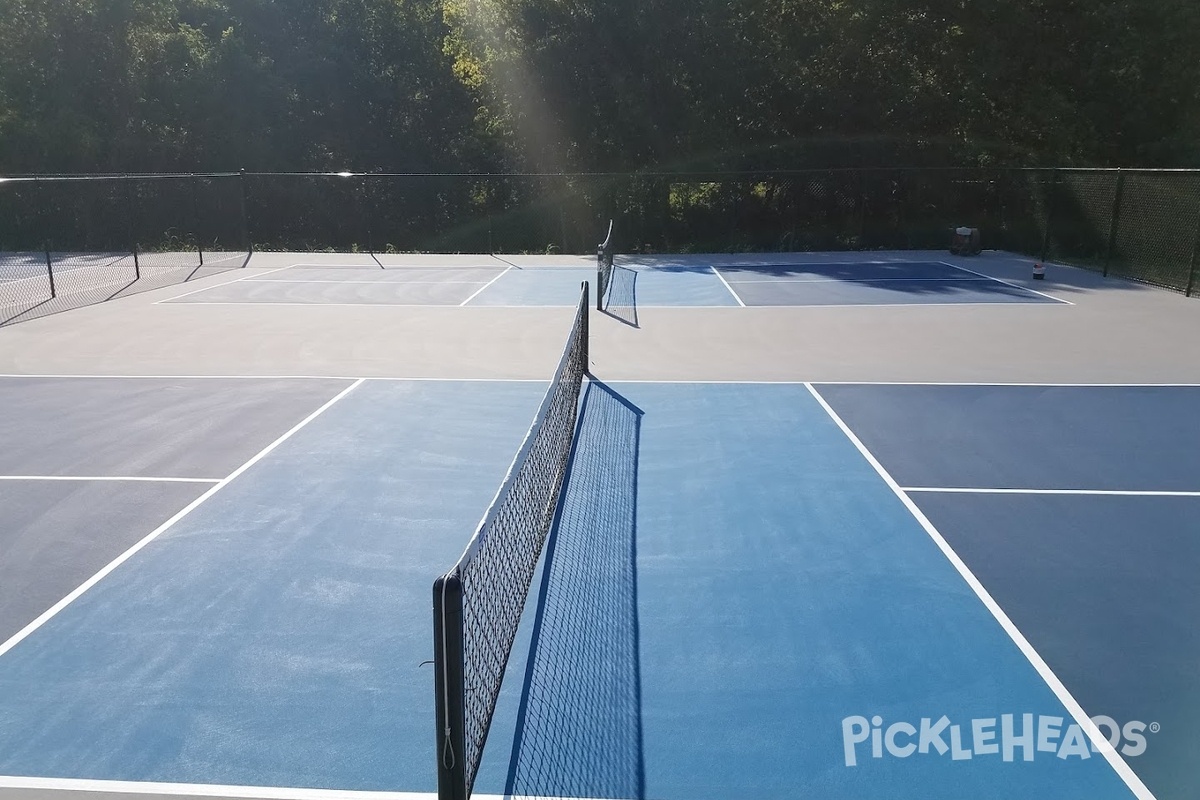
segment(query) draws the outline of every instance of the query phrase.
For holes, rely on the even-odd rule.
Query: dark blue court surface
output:
[[[1200,562],[1200,448],[1199,387],[885,386],[818,386],[830,403],[941,532],[1089,714],[1109,717],[1122,727],[1132,723],[1146,740],[1143,751],[1123,736],[1130,765],[1160,799],[1195,797],[1198,782],[1193,754],[1200,751],[1200,724],[1194,712],[1200,705],[1200,636],[1194,624],[1200,613],[1195,571]]]
[[[943,262],[867,262],[860,262],[730,266],[720,266],[717,271],[742,304],[754,306],[905,305],[1000,303],[1058,303],[1065,302],[1049,295]]]
[[[1084,735],[1077,699],[1087,713],[1124,717],[1162,712],[1145,754],[1126,761],[1165,800],[1194,797],[1195,594],[1188,594],[1196,541],[1187,537],[1196,498],[937,494],[931,482],[960,474],[959,486],[993,487],[1019,473],[1020,449],[1043,441],[1010,436],[1031,395],[1002,387],[815,386],[801,384],[588,383],[560,518],[536,578],[475,787],[482,794],[647,798],[1134,798],[1137,781],[1120,757],[1096,752]],[[394,381],[279,387],[294,409],[299,392],[322,391],[333,402],[39,628],[6,650],[0,645],[0,775],[430,793],[435,790],[430,584],[456,560],[500,483],[546,385],[540,382]],[[1078,426],[1064,425],[1066,403],[1051,404],[1042,435],[1052,437],[1031,459],[1077,450],[1082,462],[1062,483],[1082,487],[1107,459],[1112,479],[1150,485],[1174,470],[1196,476],[1196,423],[1173,423],[1177,446],[1166,469],[1113,462],[1124,453],[1120,437],[1092,440],[1107,429],[1087,409],[1148,409],[1143,435],[1165,441],[1162,416],[1188,404],[1172,392],[1130,393],[1124,405],[1086,389],[1068,398]],[[1074,700],[1043,669],[821,402],[824,400],[890,469],[1073,694]]]

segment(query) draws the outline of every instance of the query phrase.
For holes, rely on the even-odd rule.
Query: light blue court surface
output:
[[[718,275],[711,267],[702,265],[692,266],[641,266],[623,269],[636,274],[633,289],[636,299],[636,305],[643,307],[720,307],[737,306],[738,302]],[[623,272],[618,258],[618,272],[614,274],[614,299],[627,296],[624,285],[631,277]]]
[[[585,268],[524,268],[515,266],[508,269],[470,300],[469,305],[498,306],[575,306],[579,303],[580,285],[585,280],[594,288],[596,280],[596,270]]]
[[[1075,756],[1016,750],[1016,762],[988,750],[989,719],[1000,743],[1000,715],[1069,717],[1060,701],[930,538],[804,385],[618,384],[587,393],[555,563],[544,574],[548,586],[571,580],[570,560],[587,554],[567,538],[602,501],[614,503],[606,523],[626,532],[628,545],[599,553],[626,588],[596,607],[634,616],[603,631],[626,644],[617,715],[608,729],[640,748],[641,775],[626,774],[646,797],[668,800],[765,797],[894,798],[1130,797],[1130,791],[1108,762],[1080,745]],[[362,384],[0,659],[0,775],[431,792],[435,786],[430,622],[432,579],[456,560],[506,470],[545,389],[544,383],[380,381]],[[496,794],[515,782],[532,795],[545,780],[528,739],[514,748],[516,720],[540,707],[524,686],[553,646],[529,624],[521,635],[543,654],[528,665],[526,645],[514,652],[476,790]],[[861,743],[846,742],[857,717],[884,723],[950,722],[928,753],[873,756],[867,726]],[[525,615],[532,624],[541,601],[534,597]],[[985,721],[977,744],[971,720]]]

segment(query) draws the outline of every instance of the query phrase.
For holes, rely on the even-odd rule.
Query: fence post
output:
[[[1117,167],[1116,182],[1113,199],[1109,234],[1106,251],[1103,273],[1104,278],[1108,276],[1117,234],[1124,180],[1125,176],[1121,169]]]
[[[140,270],[138,248],[134,221],[135,207],[132,186],[132,180],[129,175],[124,175],[120,178],[124,181],[127,207],[127,218],[128,240],[131,252],[133,256],[135,271],[135,280],[140,280]]]
[[[1039,261],[1044,265],[1047,259],[1050,241],[1051,232],[1051,228],[1053,220],[1053,206],[1057,183],[1057,170],[1050,171],[1050,180],[1048,184],[1048,188],[1045,194],[1046,210],[1044,233]]]
[[[199,259],[199,265],[202,267],[204,263],[204,257],[201,236],[199,232],[198,192],[197,188],[198,182],[194,172],[191,176],[192,223],[193,233],[195,237],[196,246]]]
[[[373,206],[369,201],[367,189],[367,179],[366,175],[360,175],[356,194],[359,207],[359,213],[365,228],[366,247],[368,254],[374,255],[373,236],[373,220],[372,216]]]
[[[864,166],[855,167],[856,181],[856,188],[858,211],[858,231],[854,249],[862,251],[866,246],[866,217],[867,211],[866,178]]]
[[[1193,239],[1193,248],[1191,253],[1189,275],[1187,285],[1185,291],[1185,296],[1190,297],[1194,291],[1197,272],[1200,267],[1200,205],[1198,205],[1197,212],[1197,220],[1195,233]]]
[[[57,297],[55,281],[52,264],[52,259],[48,241],[45,245],[45,252],[46,264],[50,288],[50,296],[52,300]]]
[[[241,193],[241,206],[242,224],[244,236],[244,240],[248,254],[253,254],[253,245],[251,233],[251,225],[248,207],[248,191],[246,177],[246,170],[243,168],[239,170],[239,177]]]

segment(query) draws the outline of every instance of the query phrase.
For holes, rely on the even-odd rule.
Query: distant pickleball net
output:
[[[597,293],[596,297],[598,310],[604,310],[604,303],[612,278],[614,266],[613,231],[613,221],[610,220],[605,240],[597,246]]]
[[[438,796],[446,800],[466,800],[471,794],[506,667],[541,553],[561,498],[575,432],[582,381],[588,365],[588,285],[584,284],[570,337],[550,387],[500,489],[457,564],[434,583],[435,682],[438,728]]]

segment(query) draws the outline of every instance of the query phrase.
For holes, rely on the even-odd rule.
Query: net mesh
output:
[[[581,407],[576,444],[559,516],[549,537],[505,796],[515,797],[643,798],[644,786],[637,605],[636,544],[637,472],[642,411],[599,381],[590,380]]]
[[[623,266],[615,266],[610,269],[607,291],[603,298],[600,310],[613,317],[633,327],[638,327],[637,298],[637,271]]]
[[[613,223],[610,221],[606,238],[597,248],[597,309],[603,309],[606,296],[611,282],[614,265],[614,258],[612,238]]]
[[[559,502],[574,435],[583,375],[588,363],[587,335],[588,289],[584,283],[575,322],[565,351],[548,393],[499,493],[459,563],[435,585],[435,629],[440,632],[435,661],[441,683],[437,700],[443,740],[439,743],[439,777],[444,797],[469,795],[478,769],[504,673],[536,567]]]

